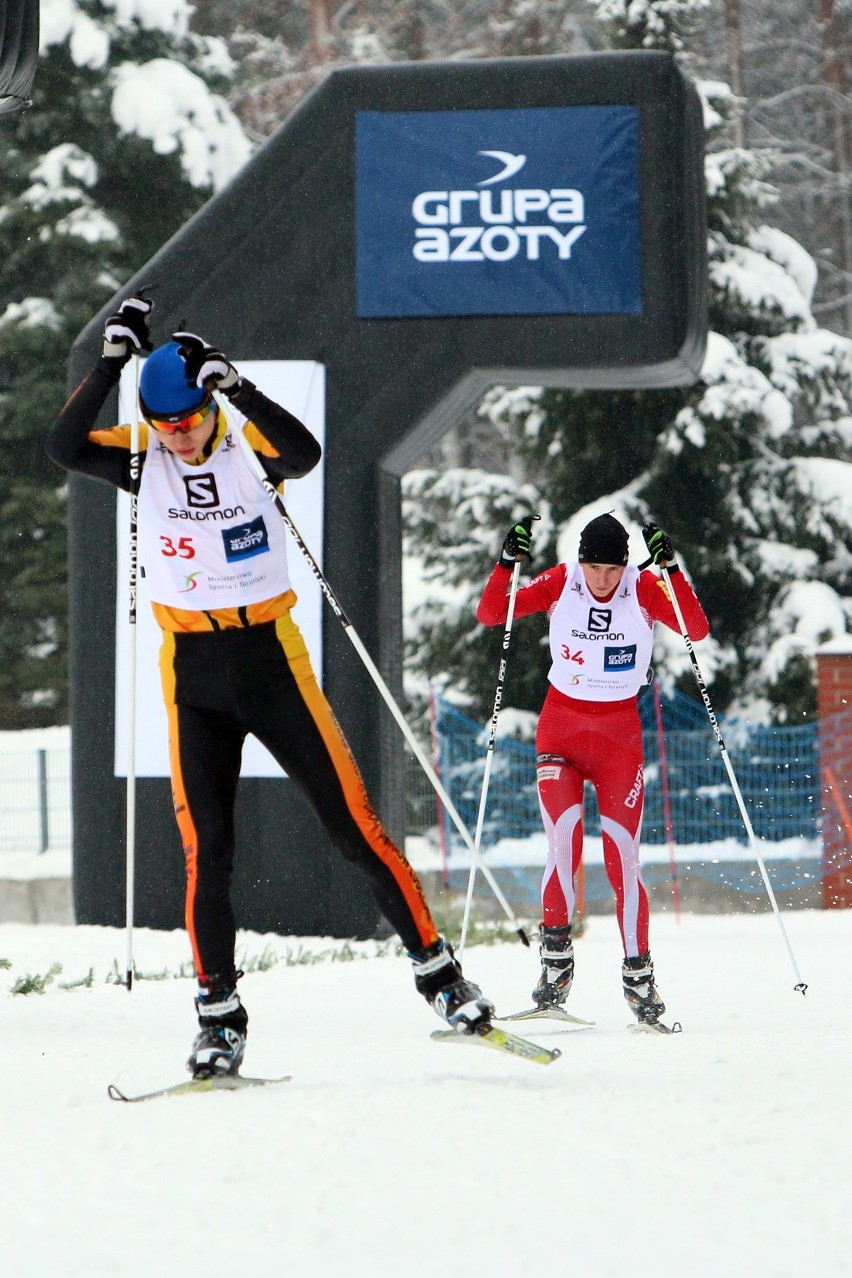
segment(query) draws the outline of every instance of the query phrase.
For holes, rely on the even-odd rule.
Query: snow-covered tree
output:
[[[813,261],[794,239],[767,224],[775,194],[769,183],[772,154],[730,146],[729,124],[736,104],[726,84],[701,84],[705,104],[712,332],[700,380],[694,387],[628,393],[494,389],[479,410],[523,468],[532,496],[510,485],[492,511],[482,511],[476,531],[442,507],[443,497],[455,484],[459,509],[464,511],[468,492],[487,494],[489,478],[477,472],[420,472],[407,480],[410,550],[427,562],[438,523],[442,540],[455,544],[455,563],[473,562],[479,546],[489,545],[467,582],[453,581],[457,599],[467,595],[468,607],[444,612],[440,648],[432,652],[428,628],[416,622],[429,613],[421,579],[419,609],[409,620],[409,668],[438,673],[487,717],[494,681],[470,656],[484,645],[473,616],[475,601],[499,547],[509,507],[513,518],[547,500],[550,519],[537,535],[535,568],[575,555],[579,528],[592,515],[611,509],[630,526],[634,561],[642,555],[641,524],[651,516],[671,533],[711,620],[714,638],[706,643],[701,666],[713,680],[714,702],[778,722],[798,720],[814,713],[813,654],[819,642],[852,628],[852,466],[847,460],[852,433],[852,342],[818,327],[809,308],[817,276]],[[600,0],[598,12],[617,46],[681,50],[705,0]],[[689,692],[693,688],[683,644],[676,636],[658,636],[657,667]],[[549,662],[545,647],[537,641],[539,702]],[[512,702],[528,709],[533,681],[528,679]]]
[[[67,392],[65,362],[74,337],[116,289],[155,252],[248,157],[252,146],[223,96],[234,67],[222,41],[191,35],[188,0],[41,0],[41,52],[29,112],[3,119],[2,190],[0,197],[0,507],[0,728],[20,728],[62,722],[67,718],[64,494],[62,477],[45,458],[42,441]]]

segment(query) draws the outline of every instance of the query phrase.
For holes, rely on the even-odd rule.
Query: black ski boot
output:
[[[464,978],[460,965],[454,958],[451,946],[441,938],[435,944],[418,952],[410,952],[415,978],[415,988],[451,1027],[463,1033],[472,1033],[482,1026],[490,1024],[495,1008],[483,995],[479,987]]]
[[[623,987],[625,999],[639,1022],[653,1024],[665,1013],[665,1005],[654,983],[654,970],[649,951],[639,956],[623,959],[622,972]]]
[[[533,1002],[540,1008],[557,1007],[565,1003],[571,988],[574,972],[574,959],[571,923],[563,926],[551,927],[541,924],[539,929],[542,970],[538,983],[532,993]]]
[[[247,1034],[248,1016],[236,990],[236,981],[244,973],[238,972],[230,977],[214,977],[199,985],[195,1002],[200,1029],[193,1042],[186,1067],[195,1079],[202,1079],[217,1076],[238,1074],[243,1057]]]

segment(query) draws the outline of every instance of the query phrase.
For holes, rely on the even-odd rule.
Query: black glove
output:
[[[230,397],[239,389],[241,378],[237,371],[224,354],[219,350],[210,346],[200,336],[187,332],[174,332],[171,338],[180,345],[179,353],[185,363],[188,382],[207,389],[222,391]]]
[[[527,558],[532,559],[531,547],[532,535],[532,521],[539,516],[526,516],[511,528],[504,540],[499,563],[502,568],[513,569],[517,561]]]
[[[675,558],[675,552],[671,538],[654,523],[649,523],[643,527],[642,531],[652,562],[658,566],[673,566]]]
[[[109,317],[105,325],[103,355],[109,358],[121,358],[125,361],[133,354],[151,351],[152,347],[148,329],[148,320],[154,304],[140,293],[132,296],[124,300],[115,314]]]

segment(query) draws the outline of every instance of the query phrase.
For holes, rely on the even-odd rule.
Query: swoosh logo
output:
[[[478,154],[494,158],[504,166],[503,170],[490,178],[477,183],[481,186],[490,185],[502,180],[510,178],[522,168],[526,161],[526,156],[522,154],[515,155],[504,151],[494,150],[478,151]]]

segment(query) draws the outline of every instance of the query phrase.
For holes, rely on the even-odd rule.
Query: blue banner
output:
[[[636,314],[641,312],[637,138],[639,108],[631,106],[566,107],[402,113],[358,112],[356,135],[356,219],[358,316],[362,318],[421,316],[557,314]]]

